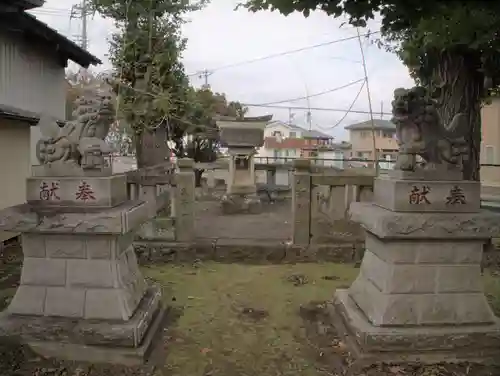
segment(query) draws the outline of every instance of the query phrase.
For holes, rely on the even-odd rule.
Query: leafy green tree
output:
[[[220,144],[219,141],[219,134],[216,122],[217,115],[241,118],[249,110],[239,102],[228,102],[225,95],[220,93],[214,93],[209,89],[203,88],[198,90],[190,89],[189,101],[190,105],[189,127],[187,139],[186,155],[191,158],[196,162],[214,162],[217,158]],[[195,184],[197,187],[201,186],[201,180],[204,169],[195,169]]]
[[[114,68],[113,87],[119,98],[120,115],[133,130],[138,167],[158,164],[169,155],[168,141],[173,140],[176,146],[175,151],[178,156],[184,156],[183,137],[187,130],[189,111],[189,84],[181,59],[181,54],[185,47],[186,41],[181,34],[180,28],[184,21],[182,16],[191,11],[198,10],[204,4],[204,0],[195,3],[183,0],[90,0],[93,7],[102,15],[113,19],[118,31],[113,35],[110,48],[110,59]]]
[[[449,123],[455,114],[461,112],[467,115],[470,125],[467,139],[469,146],[469,158],[464,163],[464,179],[479,180],[479,159],[481,136],[480,128],[481,124],[480,111],[482,103],[489,97],[500,82],[500,2],[490,1],[379,0],[373,1],[347,0],[247,0],[245,7],[252,11],[267,10],[277,10],[286,15],[296,11],[302,12],[306,17],[314,10],[321,10],[335,17],[348,15],[350,24],[362,27],[378,13],[381,15],[383,43],[389,50],[397,52],[409,69],[412,76],[418,83],[429,89],[429,93],[438,101],[440,114],[444,123]]]

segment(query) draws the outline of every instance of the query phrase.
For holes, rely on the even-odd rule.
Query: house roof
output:
[[[5,9],[14,10],[18,10],[20,9],[25,10],[43,6],[43,5],[45,1],[43,0],[2,0],[2,2],[1,6],[5,6]]]
[[[332,139],[333,137],[332,136],[317,130],[308,130],[299,126],[279,121],[275,121],[268,124],[268,127],[278,126],[284,126],[290,129],[291,130],[295,130],[302,133],[302,138],[328,139]]]
[[[373,129],[378,130],[391,130],[395,131],[396,129],[396,125],[390,121],[381,119],[374,119],[373,122]],[[369,120],[362,122],[348,125],[344,127],[344,129],[349,130],[371,130],[372,128],[372,124],[371,120]]]
[[[73,61],[86,68],[90,65],[94,65],[103,63],[99,59],[50,27],[46,24],[40,21],[35,17],[23,11],[15,12],[0,12],[0,30],[4,30],[17,33],[24,37],[32,45],[42,45],[48,52],[52,52],[60,57],[65,66],[68,59]]]
[[[26,122],[29,125],[37,125],[39,121],[40,117],[38,114],[11,106],[0,104],[0,118],[13,120]],[[61,120],[57,120],[60,126],[65,123]]]

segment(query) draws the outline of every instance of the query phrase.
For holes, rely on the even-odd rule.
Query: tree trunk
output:
[[[469,51],[455,50],[441,52],[437,63],[434,74],[438,85],[441,84],[440,96],[437,98],[439,103],[438,111],[445,127],[450,124],[454,116],[458,113],[462,113],[466,114],[469,120],[469,130],[466,136],[466,140],[469,148],[468,155],[463,162],[463,176],[465,180],[480,180],[479,170],[480,166],[481,131],[481,102],[483,93],[484,77],[483,73],[479,71],[481,64],[479,55]]]
[[[167,143],[167,134],[165,129],[160,127],[153,131],[152,132],[144,129],[142,133],[134,138],[136,150],[137,167],[140,168],[154,166],[160,164],[165,163],[170,156],[170,150]]]
[[[195,183],[195,187],[198,188],[202,186],[201,181],[204,170],[205,169],[194,169]]]

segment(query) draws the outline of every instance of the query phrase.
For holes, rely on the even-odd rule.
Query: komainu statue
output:
[[[467,145],[465,138],[468,127],[468,121],[466,115],[462,113],[456,114],[449,125],[444,125],[436,109],[436,103],[427,94],[426,90],[422,87],[415,87],[410,89],[399,88],[395,90],[392,104],[393,122],[396,126],[396,134],[399,146],[398,158],[395,166],[395,170],[411,171],[424,170],[444,173],[448,171],[460,172],[463,159],[467,156]],[[423,164],[417,164],[417,155],[423,159]]]
[[[54,119],[48,116],[42,116],[38,124],[43,135],[36,145],[36,156],[42,167],[50,166],[53,172],[70,175],[81,175],[91,171],[97,173],[102,172],[108,166],[106,159],[110,154],[112,150],[105,140],[114,119],[114,114],[111,96],[102,92],[87,92],[77,99],[76,108],[74,113],[76,120],[66,123],[61,128]]]

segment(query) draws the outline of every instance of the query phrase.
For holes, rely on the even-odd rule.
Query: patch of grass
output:
[[[319,264],[275,265],[255,266],[232,264],[220,264],[209,262],[189,266],[173,265],[145,268],[145,274],[171,290],[175,300],[172,304],[183,309],[183,314],[172,330],[171,343],[168,347],[167,367],[170,375],[216,375],[220,376],[249,375],[291,375],[316,376],[325,374],[318,363],[308,355],[307,348],[315,345],[308,341],[299,311],[301,306],[305,306],[312,301],[323,301],[331,299],[336,288],[349,286],[359,271],[351,265],[343,265],[327,263]],[[493,308],[500,316],[500,277],[488,272],[484,276],[486,293]]]
[[[172,332],[172,342],[168,349],[167,366],[172,376],[183,375],[216,375],[220,376],[249,375],[293,375],[314,376],[323,374],[316,367],[314,359],[308,359],[303,348],[307,341],[299,309],[311,301],[322,301],[331,299],[336,288],[350,284],[359,271],[350,265],[314,264],[252,266],[231,264],[204,263],[195,268],[187,266],[166,266],[145,269],[146,275],[156,280],[171,290],[175,299],[173,304],[182,307],[184,311]],[[290,276],[307,276],[303,283],[297,285]]]

